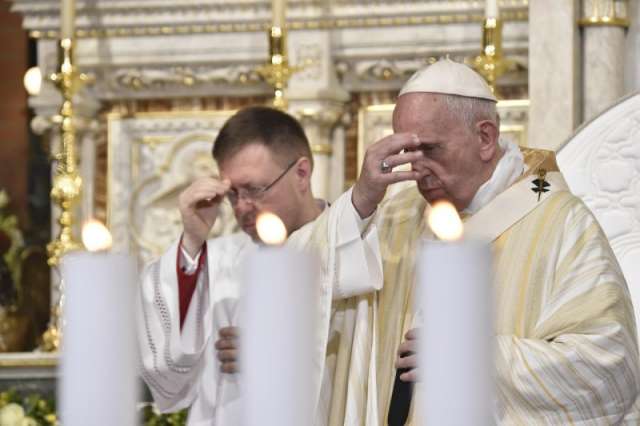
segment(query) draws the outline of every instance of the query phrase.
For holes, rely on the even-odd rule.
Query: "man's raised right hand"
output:
[[[387,188],[390,184],[410,180],[415,180],[421,177],[420,172],[403,170],[391,171],[394,167],[420,160],[425,157],[419,149],[420,142],[416,135],[404,133],[405,134],[392,134],[374,143],[366,150],[360,175],[353,189],[352,196],[352,203],[362,219],[371,215],[383,198]],[[382,169],[383,162],[389,169]]]
[[[182,243],[183,248],[192,256],[196,256],[206,239],[217,218],[220,204],[231,187],[229,180],[220,180],[216,178],[207,177],[198,179],[195,181],[180,194],[179,199],[179,208],[181,215],[184,229]]]

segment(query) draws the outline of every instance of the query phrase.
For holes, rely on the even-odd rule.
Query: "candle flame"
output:
[[[90,220],[85,223],[82,229],[82,240],[87,250],[92,252],[111,249],[112,243],[112,237],[109,231],[100,221],[94,220]]]
[[[23,83],[28,93],[33,96],[36,96],[40,94],[42,83],[42,75],[41,71],[39,67],[35,66],[28,69],[23,78]]]
[[[280,218],[276,214],[269,212],[262,212],[257,216],[256,223],[256,230],[261,241],[268,245],[276,245],[281,244],[287,239],[287,232],[284,224]]]
[[[449,241],[460,239],[463,233],[463,226],[457,211],[451,203],[444,201],[439,201],[433,205],[430,212],[429,211],[428,220],[429,226],[437,237],[442,240]]]

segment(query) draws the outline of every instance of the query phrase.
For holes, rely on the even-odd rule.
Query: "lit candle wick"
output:
[[[444,201],[439,201],[434,204],[431,209],[428,216],[428,223],[433,232],[440,240],[451,241],[460,239],[463,233],[463,226],[457,211],[451,203]]]
[[[82,229],[82,241],[87,250],[93,252],[111,249],[112,244],[112,237],[109,231],[100,221],[94,220],[89,220],[84,225]]]
[[[287,231],[283,222],[276,214],[269,212],[262,212],[257,216],[256,223],[256,229],[259,237],[262,242],[268,245],[278,245],[283,243],[287,237]]]

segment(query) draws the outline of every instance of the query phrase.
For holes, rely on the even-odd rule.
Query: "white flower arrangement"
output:
[[[0,426],[39,426],[38,422],[34,419],[25,415],[25,412],[23,407],[16,403],[9,403],[3,407],[0,411]]]
[[[55,412],[55,407],[52,401],[35,394],[24,396],[19,395],[15,390],[0,392],[0,426],[60,426]]]

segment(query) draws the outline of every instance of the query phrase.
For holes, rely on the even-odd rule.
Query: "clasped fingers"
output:
[[[239,332],[238,327],[225,327],[220,329],[218,333],[219,338],[214,345],[216,352],[217,359],[221,362],[220,367],[220,371],[224,373],[231,374],[238,372],[238,338]]]
[[[233,349],[229,349],[227,350],[219,350],[217,354],[217,358],[224,363],[225,362],[236,362],[238,357],[238,355],[237,350]]]

